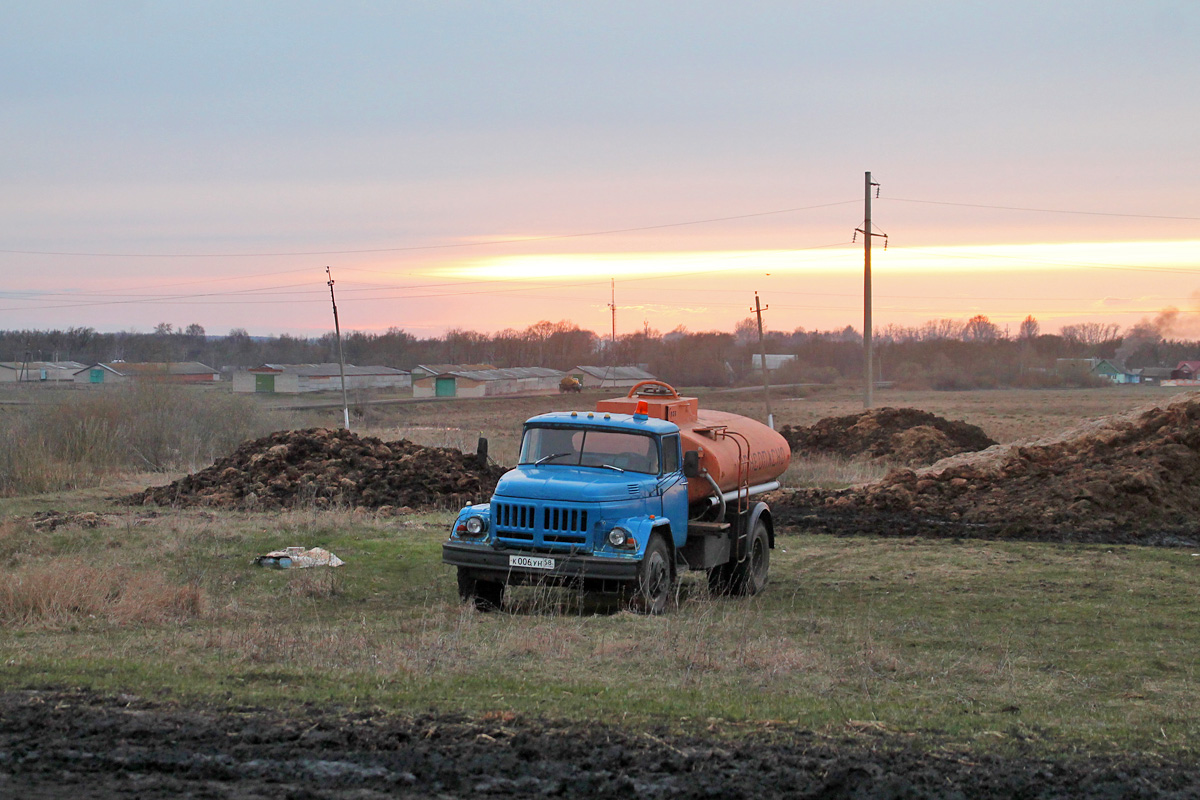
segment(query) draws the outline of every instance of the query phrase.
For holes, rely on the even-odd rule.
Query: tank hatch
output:
[[[596,412],[621,413],[633,414],[639,412],[639,403],[644,404],[642,411],[652,418],[660,419],[680,425],[684,425],[696,422],[698,417],[698,399],[693,397],[682,397],[668,384],[657,381],[644,381],[632,387],[626,396],[597,401]]]

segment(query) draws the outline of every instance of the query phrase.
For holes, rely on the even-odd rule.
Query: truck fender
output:
[[[686,526],[680,536],[672,528],[669,520],[665,518],[658,518],[653,520],[649,532],[650,534],[657,533],[661,535],[670,550],[673,560],[679,548],[686,542]]]
[[[772,515],[769,506],[764,502],[759,502],[755,503],[751,509],[748,524],[748,530],[752,531],[757,523],[761,519],[765,524],[768,532],[769,546],[771,549],[775,549],[775,534]]]
[[[623,519],[615,522],[630,531],[637,542],[637,556],[640,560],[644,555],[651,535],[658,533],[663,537],[673,557],[677,548],[670,526],[669,520],[662,518],[651,518],[647,516],[642,516]]]

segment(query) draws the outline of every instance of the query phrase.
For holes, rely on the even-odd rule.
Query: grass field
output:
[[[310,702],[486,715],[515,712],[576,719],[722,730],[786,723],[822,730],[883,729],[903,734],[939,733],[971,745],[1049,742],[1099,750],[1182,751],[1200,736],[1197,653],[1200,646],[1200,556],[1187,550],[970,541],[837,539],[784,531],[772,556],[771,586],[754,599],[711,599],[700,575],[684,578],[678,608],[659,618],[631,615],[600,599],[560,591],[518,590],[510,613],[479,615],[456,602],[453,572],[439,562],[448,513],[382,519],[346,511],[270,514],[129,509],[105,497],[144,487],[151,477],[141,476],[100,488],[0,499],[0,687],[76,687],[231,704]],[[883,395],[880,404],[911,405],[978,424],[1000,441],[1057,430],[1086,416],[1126,409],[1169,392],[1101,391]],[[556,397],[408,404],[368,411],[358,422],[362,433],[472,450],[480,433],[490,437],[497,460],[511,462],[521,419],[562,405]],[[339,570],[273,571],[253,566],[253,555],[287,545],[325,546],[348,562]],[[856,397],[835,395],[776,400],[779,423],[801,424],[856,409]],[[23,516],[47,509],[105,512],[110,526],[35,532]],[[706,395],[706,405],[752,412],[746,396]]]

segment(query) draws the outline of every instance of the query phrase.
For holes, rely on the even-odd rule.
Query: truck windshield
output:
[[[519,464],[586,466],[653,474],[659,474],[659,454],[656,440],[652,437],[640,434],[601,430],[542,427],[532,427],[525,430],[519,460]]]

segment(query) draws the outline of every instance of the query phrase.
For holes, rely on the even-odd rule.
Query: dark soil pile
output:
[[[482,461],[479,456],[450,449],[425,447],[405,440],[387,443],[372,437],[361,437],[348,430],[312,429],[279,432],[242,444],[235,452],[203,470],[161,487],[151,487],[126,499],[131,503],[182,506],[201,506],[248,510],[275,510],[300,506],[350,506],[388,511],[405,507],[451,507],[488,498],[505,469]]]
[[[788,442],[793,452],[832,454],[848,457],[863,456],[873,459],[885,459],[912,465],[931,464],[943,458],[961,453],[981,450],[996,444],[979,427],[960,421],[951,421],[931,413],[915,409],[885,407],[847,416],[826,418],[808,427],[783,426],[781,433]]]
[[[151,702],[132,696],[106,697],[84,692],[0,692],[0,796],[28,798],[257,798],[496,798],[509,797],[698,799],[703,798],[1004,798],[1196,798],[1200,792],[1200,768],[1193,753],[1162,756],[1142,753],[1082,755],[1067,748],[1024,743],[1025,735],[1004,755],[941,744],[934,739],[866,731],[831,737],[784,724],[733,735],[700,736],[599,724],[530,719],[503,713],[480,719],[429,715],[410,717],[366,711],[348,711],[317,704],[291,711],[195,709]]]
[[[1185,395],[1165,408],[1146,407],[1123,414],[1102,418],[1050,438],[994,447],[982,452],[963,454],[917,470],[899,468],[877,483],[839,491],[801,490],[783,493],[776,503],[777,517],[810,530],[846,533],[959,536],[994,536],[1086,541],[1190,544],[1200,540],[1200,395]]]

